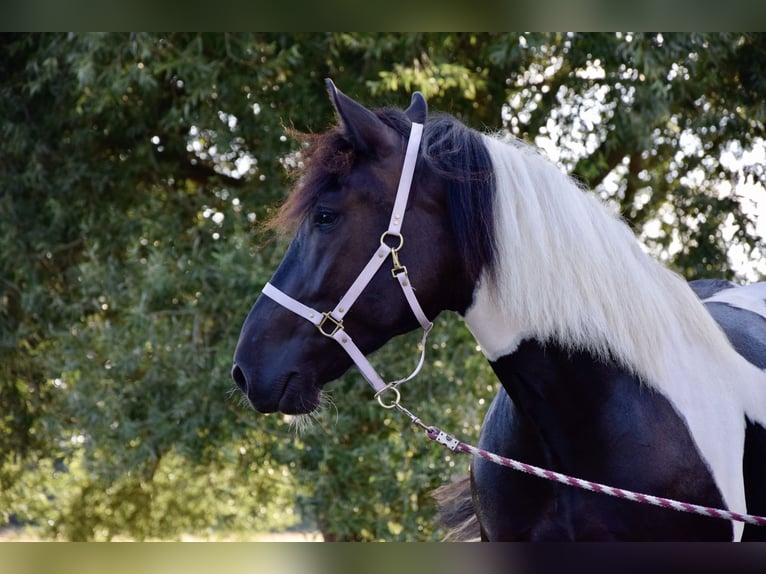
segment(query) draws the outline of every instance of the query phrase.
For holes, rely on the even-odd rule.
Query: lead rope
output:
[[[581,479],[518,461],[492,453],[461,441],[436,427],[424,424],[421,419],[400,404],[400,395],[398,391],[393,401],[387,404],[381,403],[384,408],[398,410],[407,416],[413,424],[423,429],[427,438],[456,453],[464,453],[477,456],[489,462],[531,475],[570,486],[623,499],[687,513],[692,513],[708,517],[742,522],[758,526],[766,526],[766,517],[739,513],[727,510],[704,506],[636,492]]]

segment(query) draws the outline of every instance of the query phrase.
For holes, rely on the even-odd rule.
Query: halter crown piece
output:
[[[376,392],[375,396],[383,407],[392,408],[399,405],[400,396],[397,386],[414,378],[419,372],[424,362],[427,336],[434,325],[426,316],[416,297],[406,268],[400,264],[398,254],[404,242],[401,231],[422,136],[423,124],[413,122],[411,128],[396,197],[388,228],[381,234],[380,245],[334,309],[329,312],[320,312],[297,301],[268,282],[261,291],[277,303],[315,325],[321,334],[334,340],[344,349],[357,366],[361,373]],[[383,264],[390,254],[393,262],[392,275],[398,282],[413,313],[424,331],[419,345],[420,358],[413,372],[405,378],[386,383],[369,362],[345,330],[343,323],[344,317]],[[388,391],[394,391],[395,397],[391,403],[384,403],[381,396]]]

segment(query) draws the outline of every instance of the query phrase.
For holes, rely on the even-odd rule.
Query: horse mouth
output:
[[[279,383],[280,389],[278,393],[275,393],[276,398],[275,405],[266,412],[279,412],[285,414],[294,415],[307,414],[316,410],[319,404],[319,397],[320,391],[313,386],[310,381],[307,381],[297,373],[288,373]],[[250,396],[248,397],[256,410],[263,412],[255,403]]]

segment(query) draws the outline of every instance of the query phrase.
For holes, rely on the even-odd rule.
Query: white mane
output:
[[[488,135],[483,138],[494,167],[496,180],[495,227],[498,263],[495,275],[485,273],[477,284],[472,305],[464,319],[490,361],[513,352],[522,340],[531,338],[593,353],[596,357],[617,361],[666,396],[686,422],[730,509],[745,510],[742,474],[745,416],[766,425],[766,374],[740,357],[685,281],[643,252],[628,226],[532,148],[519,142],[509,143]],[[741,525],[734,525],[738,537],[742,531]]]
[[[642,251],[629,227],[590,194],[583,192],[574,182],[534,149],[518,141],[509,144],[496,138],[484,137],[494,166],[496,179],[496,238],[499,251],[497,283],[487,285],[496,304],[521,333],[532,334],[542,340],[551,340],[573,349],[588,349],[598,357],[615,359],[651,383],[664,378],[659,359],[667,349],[671,336],[678,335],[705,346],[713,353],[729,347],[728,341],[683,279],[658,263]]]

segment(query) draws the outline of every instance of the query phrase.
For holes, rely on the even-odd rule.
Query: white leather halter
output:
[[[424,313],[416,297],[405,267],[400,264],[398,254],[404,243],[401,231],[423,130],[423,124],[413,122],[411,128],[396,197],[388,228],[381,236],[379,246],[366,265],[332,311],[320,312],[294,299],[269,283],[264,286],[262,292],[277,303],[315,325],[321,334],[335,340],[348,354],[357,366],[364,377],[376,392],[376,397],[384,407],[392,408],[398,404],[399,392],[396,387],[416,376],[422,367],[424,361],[427,336],[433,326]],[[424,331],[419,345],[420,357],[417,365],[411,375],[387,384],[372,366],[344,328],[343,319],[363,291],[386,260],[390,254],[394,265],[391,271],[393,278],[397,280],[411,309]],[[381,400],[382,393],[394,390],[395,398],[390,404],[384,404]],[[386,241],[399,244],[391,246]]]

